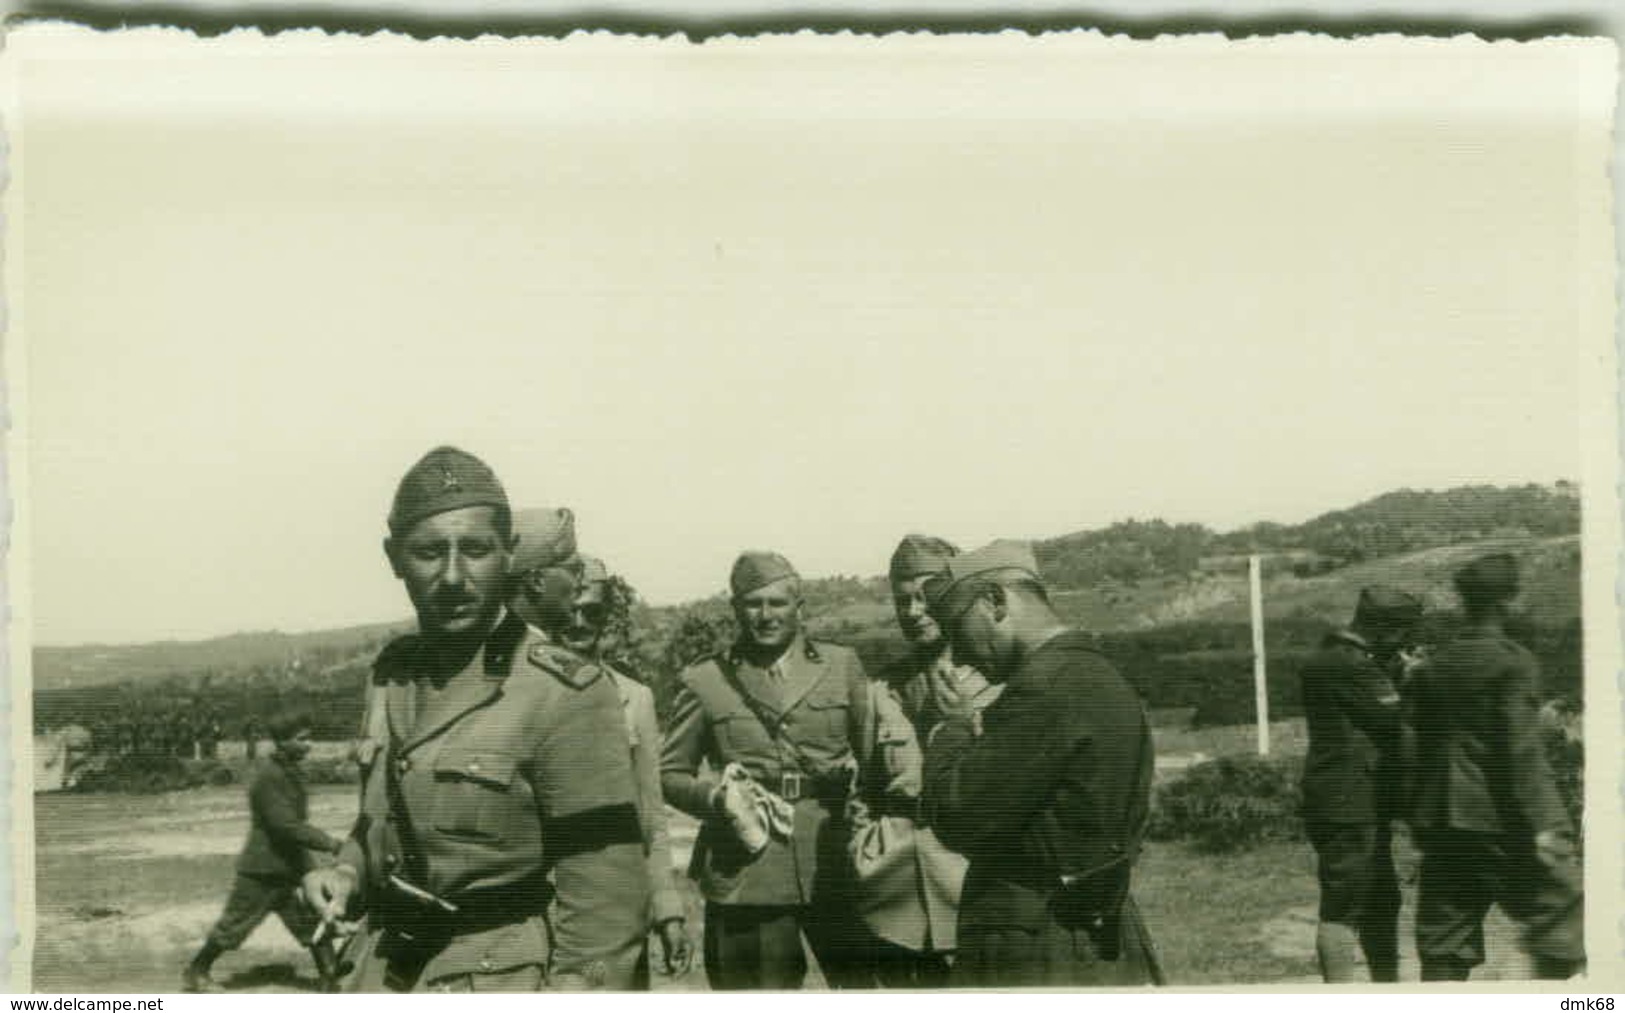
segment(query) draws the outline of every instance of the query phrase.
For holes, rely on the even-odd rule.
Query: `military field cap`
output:
[[[514,532],[518,538],[513,557],[511,569],[514,574],[521,575],[539,568],[560,566],[576,555],[576,544],[573,512],[567,508],[538,508],[518,511],[514,517]]]
[[[577,604],[590,604],[602,602],[606,596],[606,585],[609,579],[609,573],[604,563],[595,557],[580,556],[580,576],[576,598]]]
[[[1492,603],[1507,600],[1516,596],[1519,590],[1519,570],[1517,560],[1509,553],[1496,553],[1473,560],[1454,575],[1455,586],[1464,600],[1471,603]]]
[[[1414,625],[1421,619],[1423,608],[1421,600],[1412,594],[1380,584],[1362,588],[1356,609],[1354,625],[1365,629],[1378,630],[1404,629]]]
[[[392,535],[403,535],[422,520],[440,513],[472,506],[491,506],[505,512],[510,508],[504,489],[492,470],[480,459],[455,447],[441,446],[430,451],[407,472],[398,486],[387,522]]]
[[[955,619],[970,606],[975,588],[974,578],[1002,571],[1023,571],[1035,580],[1040,580],[1036,557],[1027,543],[1010,540],[998,540],[984,547],[948,558],[945,574],[928,582],[926,586],[928,612],[936,619]]]
[[[582,574],[581,578],[584,583],[590,584],[608,582],[610,575],[604,562],[596,557],[581,555],[580,560]]]
[[[783,556],[774,552],[752,550],[741,553],[733,566],[730,576],[730,586],[733,597],[737,598],[779,580],[799,576],[792,564]]]
[[[942,539],[920,534],[911,534],[904,537],[890,559],[889,578],[894,583],[916,579],[923,575],[946,571],[949,558],[959,555],[957,547]]]

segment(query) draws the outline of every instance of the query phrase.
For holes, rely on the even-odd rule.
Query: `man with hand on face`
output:
[[[667,799],[703,822],[689,869],[705,898],[704,962],[712,989],[797,989],[808,970],[801,940],[804,933],[831,987],[855,984],[862,940],[850,902],[843,812],[856,770],[855,742],[870,702],[867,679],[855,653],[841,646],[814,642],[803,635],[800,579],[788,560],[774,552],[744,552],[729,578],[739,638],[728,650],[682,671],[663,753],[662,782]]]
[[[1302,786],[1303,812],[1307,833],[1317,853],[1320,900],[1316,948],[1324,981],[1334,984],[1355,981],[1356,948],[1363,950],[1373,982],[1399,981],[1398,922],[1401,896],[1391,848],[1391,821],[1400,815],[1401,698],[1390,675],[1402,665],[1400,657],[1423,613],[1420,600],[1402,591],[1378,586],[1362,589],[1351,626],[1329,634],[1301,670],[1302,696],[1309,736]]]
[[[959,898],[967,866],[966,858],[946,848],[922,820],[919,807],[924,761],[917,747],[893,733],[884,721],[877,721],[871,751],[884,754],[882,763],[872,763],[865,772],[862,806],[854,808],[853,851],[858,909],[876,938],[871,948],[876,982],[885,987],[924,989],[946,987],[949,975],[948,956],[955,948]],[[875,689],[898,703],[918,742],[925,742],[943,718],[933,694],[933,673],[938,673],[980,709],[995,700],[1000,689],[970,667],[958,664],[927,609],[924,588],[928,578],[943,573],[958,549],[942,539],[917,534],[904,537],[890,560],[889,577],[898,624],[910,647],[909,653],[884,669]]]
[[[1155,956],[1129,891],[1146,821],[1154,762],[1149,724],[1140,698],[1081,632],[1067,627],[1052,609],[1030,548],[1014,541],[997,543],[947,560],[947,574],[927,578],[930,614],[948,638],[956,658],[1005,686],[998,699],[982,711],[945,673],[932,672],[932,683],[948,720],[936,730],[927,752],[924,816],[943,843],[971,860],[960,901],[957,954],[950,979],[955,986],[994,988],[1029,986],[1124,986],[1161,983]]]
[[[1501,552],[1479,558],[1455,574],[1454,582],[1466,613],[1463,633],[1438,651],[1413,678],[1418,767],[1411,823],[1424,853],[1415,933],[1424,981],[1462,981],[1485,959],[1483,920],[1491,903],[1498,904],[1524,927],[1524,943],[1540,979],[1566,979],[1585,968],[1582,876],[1574,825],[1559,793],[1540,736],[1539,664],[1530,652],[1507,635],[1507,626],[1518,622],[1519,573],[1516,558]]]
[[[549,643],[503,606],[514,542],[506,494],[486,464],[456,448],[440,447],[427,454],[402,478],[389,517],[385,553],[418,613],[419,633],[392,641],[377,660],[369,699],[361,812],[335,867],[308,873],[303,892],[325,921],[339,921],[362,899],[369,927],[350,986],[357,991],[532,991],[544,988],[629,987],[643,940],[649,891],[619,699],[610,680],[582,656]]]
[[[686,931],[684,901],[677,886],[659,774],[660,738],[653,696],[647,687],[600,662],[597,652],[608,575],[601,561],[577,555],[573,515],[563,508],[519,511],[514,520],[520,546],[514,554],[511,610],[555,641],[588,658],[608,672],[620,699],[637,793],[637,805],[645,849],[651,893],[647,924],[656,930],[662,949],[662,971],[672,977],[686,973],[692,961],[692,947]],[[630,987],[646,991],[650,986],[647,947],[638,960]]]

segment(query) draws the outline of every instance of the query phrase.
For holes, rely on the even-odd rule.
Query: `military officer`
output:
[[[855,653],[845,647],[811,641],[802,632],[803,601],[796,569],[779,553],[744,552],[733,567],[729,583],[740,634],[731,648],[681,672],[661,762],[665,798],[703,822],[689,869],[705,899],[704,964],[712,989],[799,989],[807,969],[801,938],[805,935],[830,986],[855,985],[863,938],[850,903],[844,811],[857,765],[854,747],[869,704],[869,682]]]
[[[1520,589],[1517,561],[1505,553],[1480,557],[1455,574],[1454,583],[1465,610],[1466,627],[1458,638],[1440,648],[1414,678],[1415,719],[1419,758],[1412,823],[1423,850],[1416,936],[1424,980],[1464,980],[1484,958],[1483,917],[1495,902],[1525,927],[1524,943],[1541,978],[1564,979],[1584,970],[1582,872],[1575,848],[1575,829],[1559,794],[1539,734],[1539,667],[1533,656],[1505,633]]]
[[[334,867],[306,875],[305,895],[329,923],[347,916],[355,895],[365,892],[367,932],[350,986],[353,990],[531,991],[539,988],[628,987],[642,942],[649,891],[618,696],[610,680],[581,656],[545,641],[503,606],[513,541],[507,498],[495,475],[477,457],[443,446],[425,455],[402,479],[391,510],[385,553],[418,613],[419,632],[388,644],[376,663],[366,722],[370,740],[360,816]]]
[[[676,878],[659,775],[660,738],[653,695],[646,686],[598,661],[593,623],[608,575],[601,561],[577,555],[573,519],[568,510],[524,511],[515,515],[515,528],[519,536],[509,608],[549,637],[592,659],[610,675],[620,699],[637,794],[637,802],[651,888],[648,922],[661,942],[663,972],[674,977],[686,972],[692,960],[692,946],[687,935],[685,906]],[[642,990],[650,987],[647,950],[637,960],[631,987]],[[579,585],[573,575],[580,573],[583,579]]]
[[[1005,687],[999,698],[981,711],[944,672],[931,675],[938,706],[949,718],[934,735],[927,752],[924,815],[943,843],[970,858],[959,909],[957,954],[951,977],[953,985],[975,987],[1129,985],[1160,983],[1160,975],[1148,935],[1130,896],[1130,883],[1147,816],[1154,757],[1148,721],[1140,698],[1107,661],[1092,649],[1088,635],[1065,626],[1051,606],[1030,547],[1003,541],[948,559],[946,573],[926,580],[930,614],[949,639],[954,655]]]
[[[923,756],[877,721],[874,749],[887,751],[889,762],[872,764],[864,781],[864,807],[855,810],[853,851],[858,908],[876,938],[872,948],[876,981],[883,986],[921,989],[944,987],[948,982],[949,956],[955,947],[957,908],[968,860],[945,847],[921,820],[918,805],[924,770],[916,769],[900,777],[900,767],[923,765]],[[942,539],[911,533],[899,543],[890,561],[889,580],[898,624],[911,651],[883,670],[876,689],[898,703],[918,742],[925,742],[942,718],[933,703],[930,672],[941,670],[982,708],[992,702],[1001,690],[969,666],[956,665],[946,642],[926,608],[924,586],[930,576],[942,573],[958,549]],[[876,776],[889,778],[890,785],[878,785]]]
[[[1372,981],[1398,981],[1398,922],[1401,898],[1391,850],[1391,821],[1398,816],[1401,698],[1390,675],[1422,615],[1421,601],[1403,591],[1377,586],[1362,589],[1351,626],[1329,634],[1301,670],[1302,698],[1310,737],[1302,784],[1303,812],[1307,833],[1317,853],[1320,900],[1316,948],[1324,981],[1343,984],[1355,980],[1356,948],[1363,949]]]

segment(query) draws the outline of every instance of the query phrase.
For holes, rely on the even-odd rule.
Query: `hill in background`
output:
[[[1197,525],[1131,520],[1034,544],[1042,569],[1064,618],[1101,635],[1103,645],[1155,706],[1201,706],[1201,699],[1234,697],[1233,684],[1250,679],[1246,554],[1257,551],[1266,557],[1265,602],[1273,683],[1289,679],[1293,660],[1330,627],[1346,621],[1361,586],[1381,582],[1416,591],[1435,609],[1453,609],[1450,573],[1471,557],[1489,551],[1512,550],[1524,563],[1527,602],[1536,621],[1555,636],[1542,649],[1548,675],[1564,685],[1579,683],[1580,550],[1578,496],[1572,483],[1551,486],[1469,487],[1441,492],[1400,491],[1296,525],[1260,524],[1222,535]],[[365,674],[378,647],[411,625],[403,621],[300,634],[248,633],[189,643],[39,648],[35,650],[36,723],[50,728],[92,709],[105,715],[162,696],[173,709],[202,705],[231,718],[294,698],[320,705],[325,732],[346,737],[355,726]],[[617,662],[651,683],[664,702],[677,668],[728,639],[731,619],[727,601],[720,596],[676,606],[634,606],[635,639],[618,654]],[[855,645],[872,670],[902,651],[884,578],[842,576],[805,581],[810,626],[814,635]],[[1282,685],[1284,705],[1290,708],[1296,686]]]

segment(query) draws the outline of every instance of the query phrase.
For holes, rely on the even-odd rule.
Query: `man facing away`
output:
[[[1507,635],[1507,624],[1518,618],[1519,576],[1516,558],[1503,553],[1481,557],[1454,574],[1454,583],[1465,610],[1465,628],[1456,639],[1439,649],[1414,678],[1415,722],[1419,758],[1412,821],[1423,851],[1416,937],[1424,981],[1464,980],[1484,958],[1483,916],[1494,902],[1524,926],[1524,944],[1541,979],[1565,979],[1585,969],[1582,871],[1575,847],[1575,828],[1560,796],[1541,741],[1538,663],[1530,652]]]
[[[829,984],[837,988],[860,982],[863,937],[850,903],[844,813],[856,767],[855,747],[869,702],[869,682],[855,653],[845,647],[811,641],[802,632],[803,603],[799,576],[783,555],[748,551],[739,557],[729,578],[739,637],[729,649],[682,671],[663,752],[662,783],[667,799],[703,822],[689,869],[706,901],[703,952],[708,981],[713,989],[798,989],[808,971],[801,938],[805,935]]]
[[[572,513],[563,508],[519,511],[514,520],[520,543],[514,555],[510,610],[553,640],[590,659],[609,673],[620,699],[636,790],[651,889],[648,922],[660,940],[663,972],[674,977],[686,972],[692,959],[683,898],[677,886],[659,774],[661,740],[652,692],[644,685],[602,663],[598,649],[604,614],[605,585],[610,577],[600,560],[578,555]],[[642,991],[650,987],[647,948],[638,959],[631,987]]]
[[[304,892],[325,920],[337,921],[364,899],[368,932],[349,986],[356,991],[533,991],[542,988],[629,987],[643,940],[649,889],[619,699],[610,681],[586,659],[544,639],[504,607],[514,541],[507,498],[498,479],[482,461],[456,448],[440,447],[425,455],[402,479],[389,514],[385,554],[417,612],[419,632],[388,644],[376,664],[366,720],[368,744],[360,814],[335,867],[307,874]]]
[[[1155,953],[1129,892],[1146,822],[1154,759],[1148,720],[1139,696],[1093,648],[1088,634],[1068,628],[1052,609],[1030,548],[1014,541],[998,543],[949,559],[946,574],[927,579],[930,613],[948,638],[956,659],[972,665],[1005,690],[982,711],[946,673],[932,673],[933,689],[948,720],[938,729],[927,751],[925,817],[942,842],[970,858],[959,909],[958,946],[951,982],[966,987],[1142,985],[1161,983]]]
[[[1391,821],[1398,817],[1401,732],[1401,697],[1391,677],[1399,655],[1423,615],[1421,601],[1405,592],[1379,586],[1362,589],[1351,626],[1329,634],[1301,670],[1302,696],[1309,736],[1302,783],[1303,813],[1308,836],[1317,854],[1320,897],[1316,950],[1324,980],[1333,984],[1355,981],[1356,947],[1363,949],[1372,981],[1397,982],[1399,969],[1398,928],[1401,897],[1392,854]]]
[[[268,725],[274,744],[271,756],[254,762],[248,790],[251,824],[249,835],[237,863],[235,881],[220,918],[184,972],[183,987],[188,992],[219,992],[210,974],[213,963],[223,953],[238,947],[274,911],[291,934],[312,952],[323,991],[334,991],[337,976],[336,959],[330,939],[312,940],[319,921],[299,897],[300,879],[319,859],[339,850],[341,841],[308,822],[307,797],[299,765],[310,749],[311,719],[303,711],[289,710],[274,714]]]

